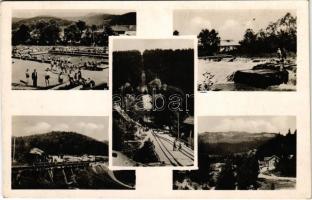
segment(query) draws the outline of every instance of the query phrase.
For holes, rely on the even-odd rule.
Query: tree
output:
[[[178,36],[179,35],[179,31],[175,30],[173,33],[174,36]]]
[[[245,190],[250,188],[252,187],[255,189],[257,187],[257,183],[259,172],[259,165],[258,161],[254,155],[247,155],[246,157],[242,158],[242,159],[237,168],[237,178],[238,188],[241,189]]]
[[[145,140],[143,147],[139,149],[136,151],[134,156],[133,159],[138,162],[142,163],[146,163],[157,162],[159,161],[156,154],[155,153],[155,147],[153,143],[149,138],[146,142]]]
[[[191,180],[200,184],[200,185],[205,184],[209,184],[209,186],[215,186],[215,183],[212,177],[211,172],[212,171],[211,167],[211,163],[212,163],[208,154],[204,153],[204,151],[206,144],[199,140],[198,147],[198,170],[195,170],[189,171],[188,175]],[[182,176],[185,177],[185,174]],[[183,181],[184,177],[182,180]]]
[[[284,155],[286,156],[282,156],[276,166],[276,168],[275,170],[280,173],[281,176],[296,177],[296,155],[292,155],[294,156],[290,158],[288,155]]]
[[[92,44],[94,44],[94,33],[97,29],[97,26],[93,24],[91,27],[92,35]]]
[[[140,83],[141,72],[143,68],[142,61],[141,53],[138,51],[116,51],[118,52],[113,52],[113,66],[112,71],[113,69],[113,75],[114,93],[118,93],[118,89],[127,82],[128,82],[132,85],[136,86]]]
[[[47,24],[43,25],[39,32],[40,32],[39,43],[42,45],[54,45],[58,42],[60,38],[59,34],[60,32],[60,28],[58,24],[53,20],[50,20]]]
[[[104,30],[105,35],[109,36],[114,35],[114,32],[111,26],[106,26]]]
[[[197,35],[199,41],[197,42],[199,43],[198,46],[199,56],[205,56],[212,55],[218,52],[219,50],[220,41],[220,37],[218,36],[218,32],[216,32],[213,28],[210,32],[208,29],[204,29],[199,33],[198,37]]]
[[[69,26],[64,29],[64,38],[66,43],[73,43],[80,40],[80,32],[78,26],[75,24],[73,24]]]
[[[255,45],[257,37],[253,30],[251,29],[247,29],[244,35],[244,36],[243,40],[239,42],[241,46],[240,47],[241,51],[248,54],[254,54],[257,47],[255,47]]]
[[[115,35],[114,34],[114,32],[112,28],[111,29],[111,25],[110,27],[109,25],[105,27],[102,35],[102,41],[103,45],[108,46],[108,42],[109,36]]]
[[[92,32],[91,28],[87,28],[85,32],[84,37],[80,40],[82,40],[81,43],[85,45],[91,45],[92,43]]]
[[[217,181],[216,185],[216,189],[221,190],[231,190],[235,189],[235,183],[236,181],[234,173],[233,165],[231,161],[229,160],[227,160],[225,164],[225,166],[223,166]]]
[[[12,44],[15,45],[20,44],[24,44],[28,41],[29,41],[31,37],[30,36],[30,29],[27,25],[23,24],[22,24],[16,32],[13,32],[12,37]]]
[[[252,55],[262,53],[275,53],[278,48],[282,48],[288,51],[296,52],[297,44],[297,32],[296,17],[292,16],[290,13],[286,13],[286,15],[274,22],[271,22],[265,29],[261,29],[256,33],[251,29],[247,29],[243,39],[240,43],[241,45],[239,49],[241,53]]]
[[[80,20],[77,22],[76,23],[76,24],[78,28],[80,31],[80,35],[82,35],[83,29],[84,31],[87,27],[85,22]]]

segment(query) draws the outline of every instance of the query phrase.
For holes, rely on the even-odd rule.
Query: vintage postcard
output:
[[[309,38],[309,2],[305,0],[295,1],[101,1],[1,1],[0,36],[1,116],[3,197],[14,198],[171,198],[177,199],[222,198],[248,199],[271,198],[278,199],[287,198],[302,199],[311,198],[311,144]]]

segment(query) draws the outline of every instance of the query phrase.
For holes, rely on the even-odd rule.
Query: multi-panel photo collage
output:
[[[191,1],[187,2],[171,1],[155,2],[151,1],[73,2],[6,2],[1,4],[2,127],[3,155],[3,189],[5,197],[89,197],[124,198],[307,198],[311,195],[309,50],[308,1]]]

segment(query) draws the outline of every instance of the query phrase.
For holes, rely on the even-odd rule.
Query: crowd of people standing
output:
[[[85,78],[84,77],[83,78],[81,69],[77,66],[73,65],[70,61],[66,60],[57,59],[51,61],[50,66],[45,69],[44,78],[45,82],[45,86],[48,87],[50,86],[50,80],[54,73],[57,78],[59,86],[66,82],[69,82],[69,86],[75,87],[74,86],[82,85],[91,89],[95,86],[95,81],[90,78],[91,77]],[[37,84],[38,78],[38,74],[36,69],[35,68],[31,74],[32,82],[32,86],[34,87],[38,87]],[[26,81],[25,82],[26,85],[30,85],[29,83],[30,75],[30,71],[28,67],[25,72]]]

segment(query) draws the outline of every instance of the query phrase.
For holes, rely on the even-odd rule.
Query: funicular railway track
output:
[[[194,160],[193,154],[189,153],[189,152],[182,148],[183,149],[179,150],[182,154],[189,158],[189,159]],[[156,134],[156,136],[168,142],[172,145],[173,145],[173,142],[167,138],[164,137],[160,135]]]
[[[178,161],[175,157],[169,150],[163,142],[157,135],[158,134],[156,134],[152,132],[152,133],[155,138],[155,139],[163,153],[173,166],[183,166],[183,164]]]
[[[164,137],[157,134],[152,131],[148,131],[151,135],[151,137],[153,137],[152,141],[156,147],[155,152],[160,160],[168,165],[177,166],[189,166],[194,160],[193,154],[182,148],[181,150],[173,152],[172,148],[173,146],[173,142],[169,139]],[[130,122],[136,124],[138,128],[143,128],[143,126],[137,122],[133,121],[126,113],[122,112],[122,110],[120,107],[116,106],[114,110],[123,118],[128,122]]]

